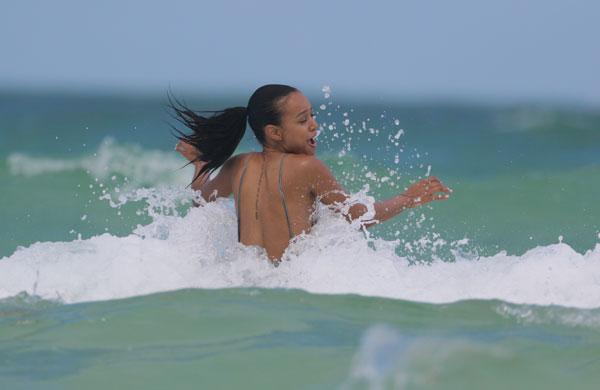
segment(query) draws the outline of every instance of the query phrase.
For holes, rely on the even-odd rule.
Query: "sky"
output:
[[[558,0],[329,1],[241,0],[201,1],[156,1],[122,0],[85,1],[79,0],[0,0],[0,88],[151,91],[163,93],[167,89],[205,93],[230,91],[247,92],[260,85],[274,82],[294,85],[312,92],[327,84],[339,95],[364,95],[406,98],[440,97],[482,99],[526,100],[533,99],[568,101],[600,105],[600,1]]]

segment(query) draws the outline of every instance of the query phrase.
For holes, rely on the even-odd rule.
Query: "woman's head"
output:
[[[263,143],[264,147],[287,153],[315,155],[316,146],[316,139],[318,125],[314,118],[311,105],[308,99],[298,90],[292,92],[280,100],[276,107],[278,111],[279,120],[266,125],[263,129],[263,135],[265,139]]]
[[[299,91],[295,88],[290,86],[277,84],[268,84],[261,87],[254,91],[248,102],[247,107],[248,122],[256,137],[259,142],[264,146],[266,141],[265,132],[266,125],[280,125],[282,117],[282,104],[289,94]]]
[[[246,127],[246,121],[250,125],[258,141],[265,147],[289,153],[314,154],[316,130],[317,126],[312,115],[312,110],[307,98],[297,89],[288,85],[270,84],[258,88],[249,99],[247,107],[235,107],[215,112],[209,117],[204,117],[176,101],[169,106],[174,110],[177,120],[193,131],[189,136],[176,129],[179,139],[196,147],[200,153],[199,160],[207,162],[201,172],[210,171],[218,168],[232,155],[242,138]]]

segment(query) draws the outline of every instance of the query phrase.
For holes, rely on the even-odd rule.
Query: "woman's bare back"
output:
[[[261,153],[249,153],[236,156],[232,187],[238,220],[238,240],[245,245],[257,245],[264,248],[271,259],[280,259],[287,247],[291,238],[303,232],[309,232],[311,225],[311,216],[314,210],[315,198],[310,185],[303,180],[302,169],[303,156],[283,153]]]

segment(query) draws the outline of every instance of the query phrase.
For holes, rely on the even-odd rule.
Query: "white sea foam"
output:
[[[600,329],[600,312],[597,310],[583,310],[572,308],[545,307],[526,305],[515,305],[507,303],[501,303],[496,308],[497,313],[506,318],[514,319],[518,322],[524,324],[553,324],[564,325],[574,327],[580,327],[596,329]]]
[[[507,362],[514,358],[514,353],[505,347],[458,336],[432,337],[411,335],[385,324],[379,324],[369,327],[363,334],[357,351],[353,359],[348,378],[342,385],[342,389],[366,388],[375,390],[391,388],[395,389],[445,387],[446,383],[444,377],[449,373],[445,370],[453,371],[452,362],[458,360],[462,362],[466,359],[481,360],[486,360],[494,362]]]
[[[7,159],[9,171],[12,175],[33,176],[51,173],[57,173],[75,171],[84,171],[92,177],[101,180],[106,180],[116,174],[127,178],[131,185],[135,186],[145,184],[175,184],[184,185],[188,183],[192,175],[189,169],[179,169],[185,165],[185,160],[176,153],[157,150],[148,150],[137,145],[119,144],[112,138],[108,137],[102,141],[98,148],[93,154],[77,158],[58,158],[36,157],[20,153],[11,153]]]
[[[239,287],[296,288],[316,293],[340,294],[349,293],[439,303],[470,299],[498,299],[519,304],[558,305],[583,308],[600,307],[600,245],[584,254],[577,253],[565,243],[537,247],[520,256],[510,256],[503,252],[476,260],[460,257],[453,263],[438,261],[428,264],[412,265],[393,251],[396,243],[370,239],[340,218],[325,212],[310,234],[298,237],[288,250],[285,261],[278,267],[271,266],[262,250],[237,244],[235,214],[231,200],[221,200],[191,210],[186,216],[153,214],[154,222],[138,228],[128,236],[121,237],[105,234],[86,239],[67,242],[43,242],[19,249],[10,256],[0,259],[0,298],[17,295],[21,292],[66,302],[106,300],[184,288],[216,288]],[[178,195],[171,195],[171,209]],[[148,193],[141,197],[153,198]]]

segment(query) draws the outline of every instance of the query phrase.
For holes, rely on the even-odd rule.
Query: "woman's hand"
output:
[[[200,162],[199,160],[200,154],[196,147],[188,143],[183,141],[179,141],[174,149],[178,152],[189,161],[192,162]]]
[[[438,179],[435,177],[431,176],[411,185],[402,195],[412,200],[411,208],[413,207],[425,204],[435,200],[443,200],[448,199],[452,190],[447,187]]]

